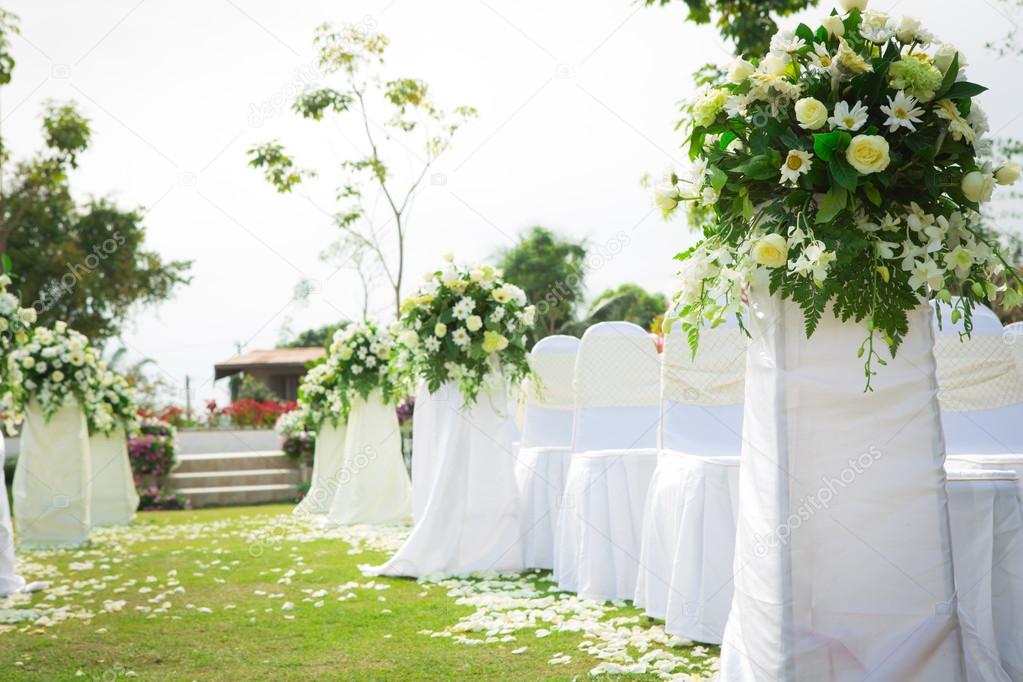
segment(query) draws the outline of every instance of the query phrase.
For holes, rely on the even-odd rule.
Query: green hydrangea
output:
[[[729,91],[722,89],[711,89],[698,97],[693,105],[693,111],[694,121],[696,126],[704,127],[712,125],[718,116],[724,108],[729,96]]]
[[[889,71],[891,85],[894,90],[902,90],[924,103],[933,100],[943,81],[943,75],[934,65],[912,58],[907,58],[891,64]]]

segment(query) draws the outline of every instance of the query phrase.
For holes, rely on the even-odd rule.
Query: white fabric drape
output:
[[[437,434],[435,430],[437,424],[435,404],[437,397],[430,393],[424,381],[418,388],[415,399],[413,418],[411,473],[413,518],[416,523],[422,518],[433,484],[437,453],[436,444]]]
[[[78,404],[68,401],[47,422],[35,401],[28,406],[21,434],[19,457],[13,483],[14,512],[20,545],[25,547],[76,546],[88,540],[91,524],[89,501],[91,479],[88,432],[85,417]]]
[[[574,372],[575,407],[572,454],[558,521],[553,571],[560,588],[591,598],[604,600],[632,599],[635,593],[645,499],[657,460],[657,426],[659,422],[659,385],[660,363],[653,341],[639,326],[622,322],[607,322],[589,327],[580,344]]]
[[[495,385],[488,391],[482,391],[471,406],[463,406],[463,398],[456,384],[448,383],[439,388],[433,399],[431,409],[436,458],[431,464],[433,484],[423,511],[407,541],[385,565],[369,572],[381,575],[420,577],[465,574],[482,571],[519,571],[524,568],[518,492],[515,479],[510,406],[507,401],[507,389],[502,385]]]
[[[366,400],[358,398],[354,401],[347,422],[343,460],[333,501],[327,517],[328,524],[383,524],[401,521],[411,516],[411,486],[401,453],[400,430],[394,406],[385,403],[377,390]]]
[[[750,324],[754,339],[748,355],[738,531],[734,566],[735,592],[722,647],[721,678],[729,682],[846,680],[957,681],[965,679],[962,638],[957,619],[942,436],[939,419],[930,311],[925,305],[909,313],[910,327],[896,357],[878,369],[872,393],[864,392],[863,367],[855,360],[866,333],[861,325],[840,323],[827,310],[811,340],[806,339],[802,312],[793,303],[755,294]]]
[[[7,495],[5,478],[0,472],[0,596],[6,595],[21,591],[26,585],[24,578],[17,574],[14,550],[14,537]],[[0,432],[0,466],[5,462],[5,448],[3,434]]]
[[[553,569],[553,555],[557,524],[571,452],[573,408],[573,375],[579,340],[573,337],[557,335],[541,339],[530,352],[530,362],[535,377],[524,387],[525,405],[521,447],[517,455],[516,472],[522,503],[522,519],[526,568]]]
[[[127,448],[127,439],[123,429],[119,427],[113,434],[93,434],[89,440],[91,483],[90,488],[91,492],[90,509],[91,519],[93,526],[124,525],[134,521],[139,502],[139,497],[136,491]]]
[[[335,424],[327,418],[318,430],[315,441],[313,470],[310,483],[310,489],[292,513],[317,515],[326,514],[330,511],[337,488],[344,460],[344,451],[346,426],[342,420]]]
[[[949,455],[946,465],[947,469],[963,470],[964,469],[1009,472],[1017,474],[1017,478],[1020,497],[1023,499],[1023,454],[1011,454],[1007,455]],[[1017,424],[1023,424],[1023,420]]]
[[[960,615],[965,635],[971,682],[1017,682],[1023,678],[1023,519],[1015,474],[1011,472],[950,469],[948,485],[955,556],[955,572]]]

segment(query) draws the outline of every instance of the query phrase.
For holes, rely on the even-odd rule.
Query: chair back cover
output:
[[[704,456],[738,456],[741,450],[742,421],[747,339],[733,318],[729,318],[722,326],[701,332],[698,351],[694,359],[685,333],[676,328],[666,335],[664,353],[662,359],[660,448]]]
[[[589,328],[581,340],[574,370],[574,403],[573,448],[575,452],[611,449],[629,449],[652,448],[656,446],[659,417],[659,387],[660,361],[656,347],[646,332],[640,326],[626,322],[601,322]]]
[[[525,413],[521,443],[521,448],[571,446],[574,401],[573,390],[573,373],[580,340],[574,337],[562,335],[545,337],[535,345],[530,354],[530,363],[538,381],[530,381],[524,386],[525,400]]]
[[[16,565],[14,551],[14,537],[4,475],[0,477],[0,597],[20,591],[25,585],[25,581],[16,571]],[[5,462],[5,448],[3,434],[0,432],[0,465]]]

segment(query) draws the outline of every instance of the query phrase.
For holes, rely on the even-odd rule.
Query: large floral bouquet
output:
[[[139,428],[138,406],[136,402],[134,390],[124,377],[114,372],[101,360],[97,366],[99,384],[95,395],[96,401],[94,409],[87,411],[90,433],[112,434],[117,428],[122,428],[125,434],[130,435]]]
[[[980,138],[987,130],[986,117],[974,98],[986,89],[965,79],[965,60],[952,45],[940,43],[915,20],[866,10],[867,0],[841,0],[845,14],[832,13],[817,29],[805,25],[775,34],[769,55],[757,61],[738,60],[690,105],[691,126],[687,144],[695,167],[690,181],[671,173],[655,190],[655,201],[669,214],[683,201],[695,201],[705,219],[704,240],[678,257],[682,262],[678,314],[695,350],[700,328],[739,311],[742,289],[769,290],[800,305],[809,336],[830,304],[837,318],[865,323],[865,340],[861,349],[869,389],[873,362],[885,363],[874,344],[880,339],[894,354],[908,329],[907,311],[919,305],[921,298],[949,301],[958,292],[954,318],[963,317],[968,332],[974,302],[1001,299],[1002,306],[1013,307],[1022,303],[1020,275],[1004,261],[991,237],[981,228],[979,210],[997,184],[1013,184],[1021,171],[1015,163],[993,167],[977,157]]]
[[[324,361],[308,369],[298,389],[298,406],[292,427],[315,433],[327,419],[336,426],[341,418],[343,405],[338,387],[337,376],[332,366]]]
[[[65,322],[56,322],[53,328],[36,327],[26,343],[12,352],[7,358],[7,367],[11,381],[22,386],[17,395],[16,409],[22,412],[30,401],[36,400],[45,418],[49,419],[69,400],[74,400],[81,406],[88,420],[93,423],[101,411],[102,379],[97,355],[84,335],[67,327]]]
[[[32,327],[36,320],[36,311],[32,308],[22,308],[17,297],[8,291],[12,281],[8,274],[0,274],[0,424],[10,433],[21,417],[18,407],[19,401],[17,395],[22,389],[20,383],[12,380],[12,370],[9,363],[5,361],[16,348],[27,343]]]
[[[459,267],[450,260],[445,268],[427,275],[426,282],[417,294],[402,302],[401,340],[409,355],[409,368],[412,374],[424,378],[431,393],[448,381],[457,383],[468,405],[474,402],[488,377],[498,372],[514,384],[530,374],[525,333],[534,324],[535,308],[527,303],[525,293],[518,287],[503,281],[498,270],[486,265],[469,268]]]
[[[377,389],[381,390],[384,401],[390,403],[397,398],[399,382],[395,364],[396,344],[391,331],[383,328],[372,322],[368,321],[360,324],[353,324],[336,332],[329,348],[327,363],[334,368],[344,416],[348,415],[353,400],[358,396],[365,400]]]

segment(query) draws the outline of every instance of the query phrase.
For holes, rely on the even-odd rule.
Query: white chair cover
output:
[[[739,518],[734,566],[735,592],[722,646],[721,677],[724,681],[897,680],[902,682],[964,679],[963,645],[955,610],[955,588],[934,359],[930,308],[911,310],[909,328],[896,357],[878,370],[872,393],[864,392],[863,366],[855,358],[866,333],[861,325],[840,322],[827,310],[810,341],[806,337],[802,311],[792,303],[754,291],[750,328],[754,338],[747,359]]]
[[[29,405],[21,433],[19,457],[13,483],[14,517],[17,521],[19,544],[24,547],[75,546],[88,541],[91,524],[89,501],[91,479],[88,432],[85,417],[78,404],[68,401],[47,422],[35,401]]]
[[[380,392],[376,391],[366,400],[358,398],[354,401],[347,422],[343,461],[327,522],[334,524],[383,524],[401,521],[411,516],[411,486],[401,453],[401,439],[395,406],[384,403]]]
[[[336,425],[328,418],[320,427],[316,436],[314,452],[314,462],[309,491],[292,512],[296,514],[323,515],[330,511],[340,478],[344,459],[344,453],[346,426],[340,419]]]
[[[423,381],[417,390],[414,406],[413,419],[411,471],[413,521],[417,522],[422,518],[433,484],[437,453],[436,444],[437,435],[435,429],[438,424],[435,405],[439,395],[448,395],[439,391],[437,397],[429,392],[427,385]]]
[[[659,385],[660,363],[654,343],[642,328],[628,322],[606,322],[589,327],[581,341],[574,372],[575,407],[572,454],[558,523],[553,575],[562,589],[577,592],[583,597],[607,600],[632,599],[635,593],[645,499],[657,458],[657,426],[659,422]]]
[[[524,387],[525,409],[521,446],[516,460],[516,476],[521,494],[525,561],[526,568],[553,569],[554,541],[567,472],[571,459],[573,404],[572,380],[579,340],[569,336],[551,336],[541,340],[532,348],[530,360],[536,379]]]
[[[948,457],[946,467],[950,471],[954,469],[958,471],[965,470],[978,470],[997,471],[1014,473],[1018,476],[1020,496],[1023,500],[1023,454],[1008,454],[1006,455],[953,455]]]
[[[673,330],[665,339],[661,385],[661,452],[646,501],[635,605],[644,608],[648,616],[664,619],[666,632],[701,642],[720,643],[731,600],[736,518],[738,501],[738,465],[742,444],[742,394],[745,368],[746,338],[732,319],[729,324],[702,333],[698,355],[693,359],[685,334]]]
[[[0,597],[20,591],[25,587],[26,581],[16,571],[14,548],[15,543],[6,488],[5,478],[0,471]],[[0,432],[0,466],[5,462],[5,448],[3,434]]]
[[[123,429],[119,428],[111,435],[95,434],[90,437],[89,442],[91,481],[91,518],[93,526],[105,526],[130,524],[134,521],[139,503],[139,497],[136,491],[127,448],[127,439]]]
[[[431,430],[436,436],[436,458],[432,465],[434,483],[423,512],[406,542],[386,565],[366,572],[373,574],[416,577],[458,575],[489,571],[522,571],[523,561],[518,492],[515,480],[511,438],[511,414],[507,400],[507,389],[495,380],[492,390],[481,392],[473,406],[463,407],[463,398],[456,384],[449,383],[439,387],[431,408],[434,420]]]
[[[1017,489],[1018,480],[1013,472],[950,469],[948,483],[959,612],[965,637],[968,659],[971,663],[970,682],[1023,681],[1023,542],[1023,514]]]

